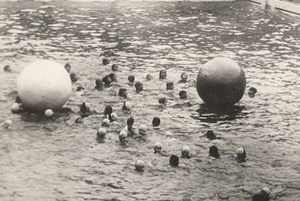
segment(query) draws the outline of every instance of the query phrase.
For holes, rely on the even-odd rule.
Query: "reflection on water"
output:
[[[251,195],[261,187],[269,186],[273,200],[296,201],[299,197],[300,158],[299,148],[300,92],[299,69],[300,60],[299,19],[270,11],[264,11],[258,6],[245,2],[210,3],[196,2],[170,2],[166,3],[124,2],[105,3],[101,2],[56,2],[51,3],[33,2],[0,2],[0,58],[2,66],[11,65],[12,73],[1,71],[0,122],[11,119],[14,124],[11,130],[0,127],[0,200],[179,200],[250,200]],[[52,120],[29,114],[12,114],[9,108],[16,95],[16,79],[22,68],[38,58],[52,59],[64,64],[68,62],[79,77],[73,88],[74,92],[67,105],[74,112],[59,113]],[[247,90],[252,86],[259,90],[253,99],[246,94],[238,105],[224,110],[207,109],[198,96],[193,82],[201,65],[216,56],[224,56],[235,60],[243,67],[247,78]],[[105,143],[96,143],[96,129],[101,126],[103,116],[95,115],[85,118],[83,124],[75,124],[79,106],[84,101],[90,102],[93,109],[101,113],[109,103],[120,118],[107,129],[107,139]],[[120,146],[117,135],[129,116],[134,116],[136,129],[142,124],[148,125],[148,134],[142,139],[130,138],[127,146]],[[110,73],[112,64],[118,64],[117,82],[102,90],[95,90],[94,80]],[[193,158],[180,160],[180,168],[168,168],[168,155],[179,154],[183,145],[190,146]],[[246,163],[237,163],[234,158],[236,148],[243,146],[246,150],[248,159]],[[137,94],[133,85],[127,83],[128,74],[135,74],[136,80],[143,83],[144,90]],[[213,160],[207,156],[210,145],[217,145],[222,153],[220,160]],[[134,171],[135,160],[142,160],[147,163],[143,174]],[[207,130],[213,130],[221,139],[210,141],[203,137]],[[165,155],[154,154],[153,147],[156,142],[161,142]],[[151,123],[154,116],[161,117],[161,129],[153,129]],[[122,104],[126,99],[134,105],[131,111],[122,111]],[[128,99],[117,97],[118,88],[127,88]],[[191,82],[179,83],[181,72],[186,72]],[[157,79],[161,69],[167,69],[168,77],[164,80]],[[178,93],[182,90],[187,91],[187,100],[181,100]],[[112,61],[104,67],[101,62],[104,55]],[[174,90],[165,90],[168,81],[174,82]],[[168,102],[163,106],[157,101],[164,96]],[[81,93],[75,91],[81,85],[85,90]],[[147,73],[153,76],[152,80],[145,79]]]

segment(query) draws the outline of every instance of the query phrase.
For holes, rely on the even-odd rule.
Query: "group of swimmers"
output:
[[[119,132],[119,141],[121,145],[126,145],[129,137],[133,137],[139,135],[144,137],[147,133],[147,125],[140,125],[137,132],[133,129],[134,117],[129,117],[126,122],[127,126]],[[106,129],[103,127],[109,127],[111,123],[118,120],[118,115],[114,112],[112,107],[109,105],[104,108],[104,118],[102,121],[102,127],[97,130],[97,142],[104,142],[106,138]],[[109,75],[105,75],[102,79],[95,79],[95,90],[102,90],[104,86],[108,86],[113,82],[117,81],[116,74],[110,73]],[[93,112],[88,102],[83,102],[80,106],[80,116],[76,117],[75,123],[83,123],[83,118],[90,116]],[[270,190],[266,187],[252,197],[252,201],[269,201]],[[236,150],[236,160],[239,162],[245,162],[247,154],[244,148],[242,146]],[[128,78],[129,83],[134,84],[137,93],[143,91],[143,83],[139,82],[135,82],[135,75],[129,75]],[[68,62],[64,67],[69,74],[70,78],[73,83],[79,79],[76,73],[71,72],[71,66]],[[18,113],[22,109],[21,104],[21,100],[17,97],[15,102],[11,107],[11,112]],[[172,167],[179,167],[179,158],[176,154],[169,157],[169,165]],[[213,145],[209,149],[209,155],[214,158],[220,158],[218,147]],[[181,150],[181,158],[191,158],[189,146],[183,146]],[[135,164],[135,169],[138,171],[143,172],[145,168],[145,163],[141,160],[137,160]],[[208,130],[205,135],[210,140],[219,139],[212,130]],[[154,153],[162,153],[162,145],[158,142],[153,145]],[[159,117],[154,117],[152,121],[152,126],[157,129],[160,125],[161,121]],[[127,88],[119,88],[118,94],[120,97],[127,98]],[[249,97],[254,97],[257,92],[257,88],[251,87],[248,92]],[[187,99],[187,92],[184,90],[180,90],[179,95],[180,99]],[[188,82],[188,76],[186,73],[182,73],[180,82],[184,83]],[[166,82],[166,90],[174,90],[174,82]],[[123,108],[125,110],[130,110],[132,106],[129,101],[124,101]],[[159,79],[166,79],[167,75],[166,70],[161,70],[159,74]],[[45,116],[50,118],[55,113],[50,109],[45,110]],[[161,104],[166,104],[167,99],[163,97],[157,101]],[[102,64],[107,66],[110,62],[107,58],[103,58]],[[112,71],[118,71],[118,64],[113,64],[111,68]],[[8,119],[5,124],[8,129],[12,126],[12,122]],[[12,72],[10,66],[6,65],[3,70],[8,72]],[[148,73],[145,78],[150,81],[153,77]],[[77,91],[83,90],[84,87],[78,86]]]

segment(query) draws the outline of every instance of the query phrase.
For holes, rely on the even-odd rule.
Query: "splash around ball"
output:
[[[32,63],[25,67],[21,73],[18,78],[17,85],[18,95],[22,102],[22,106],[27,110],[35,112],[43,112],[47,109],[51,109],[54,111],[60,109],[67,101],[71,94],[72,84],[68,73],[62,65],[53,61],[47,60],[39,60]]]
[[[229,58],[219,57],[211,60],[204,64],[200,69],[197,77],[197,81],[196,85],[197,91],[200,97],[207,105],[212,106],[230,106],[240,101],[244,94],[246,86],[246,78],[244,73],[242,69],[236,62]]]

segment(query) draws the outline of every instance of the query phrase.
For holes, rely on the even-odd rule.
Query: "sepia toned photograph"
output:
[[[0,201],[300,201],[300,0],[0,0],[0,113]]]

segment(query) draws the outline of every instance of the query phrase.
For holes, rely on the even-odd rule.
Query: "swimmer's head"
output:
[[[118,65],[117,64],[113,64],[112,67],[112,71],[118,71]]]
[[[15,102],[21,104],[22,102],[19,96],[18,95],[15,99]]]
[[[132,83],[135,81],[135,76],[131,74],[128,76],[128,80],[131,84]]]
[[[64,67],[67,72],[70,72],[71,70],[71,65],[68,63],[66,63]]]
[[[127,89],[123,88],[120,88],[118,92],[118,94],[120,97],[127,98]]]
[[[181,82],[187,82],[188,78],[188,76],[185,72],[181,74]]]
[[[123,104],[123,105],[122,109],[127,110],[131,110],[132,106],[131,102],[127,101],[126,100]]]
[[[181,154],[183,158],[190,158],[190,148],[187,146],[183,146],[181,150]]]
[[[135,84],[136,92],[138,93],[142,91],[143,91],[143,83],[139,82],[136,82]]]
[[[257,89],[253,87],[250,87],[248,93],[249,97],[254,97],[257,92]]]
[[[179,93],[180,100],[181,99],[187,99],[187,92],[185,90],[181,90]]]
[[[175,155],[171,155],[170,158],[169,162],[170,166],[174,167],[178,167],[179,165],[179,157]]]
[[[10,130],[13,126],[13,122],[10,120],[5,120],[4,124],[3,122],[3,127]]]
[[[77,91],[83,91],[84,89],[84,87],[80,86],[78,86],[76,90]]]
[[[243,162],[246,161],[246,152],[244,148],[242,147],[241,147],[237,149],[236,152],[237,159],[239,162]]]
[[[107,86],[111,84],[112,82],[112,80],[110,76],[108,75],[107,75],[102,78],[102,82]]]
[[[117,121],[119,118],[117,114],[118,113],[113,113],[115,112],[111,113],[111,120],[113,121]]]
[[[161,143],[157,142],[154,144],[154,153],[160,153],[162,151],[162,147]]]
[[[206,133],[206,137],[210,140],[212,140],[216,139],[216,137],[213,131],[212,130],[208,130]]]
[[[107,105],[104,110],[104,114],[105,116],[110,115],[112,115],[110,114],[114,111],[113,110],[112,106],[108,105]]]
[[[134,122],[134,118],[132,117],[131,117],[127,119],[127,125],[132,126],[133,126]]]
[[[95,89],[102,89],[103,87],[103,83],[101,79],[96,79],[95,81],[96,87],[95,85]]]
[[[270,189],[268,187],[264,187],[266,188],[263,188],[260,192],[253,195],[252,200],[253,201],[269,201],[270,199]]]
[[[79,117],[76,117],[75,122],[76,123],[83,123],[83,118],[81,116],[77,116]]]
[[[159,127],[161,122],[160,118],[158,117],[154,117],[152,121],[153,128],[154,127]]]
[[[119,135],[119,139],[121,144],[126,144],[126,139],[128,136],[128,132],[124,130],[120,131]]]
[[[166,85],[166,89],[169,90],[173,90],[174,88],[174,83],[172,82],[167,82]]]
[[[11,65],[5,65],[3,69],[3,71],[8,72],[12,72],[12,70],[10,66]]]
[[[159,79],[166,79],[167,75],[167,71],[165,70],[161,70],[159,73]]]
[[[209,154],[211,157],[218,158],[220,157],[219,151],[217,147],[215,146],[211,146],[209,150]]]
[[[102,121],[102,126],[107,127],[111,126],[110,125],[110,120],[108,118],[104,118]]]
[[[21,109],[21,105],[18,103],[13,103],[11,106],[11,111],[14,113],[19,113]]]
[[[151,80],[152,78],[151,74],[147,74],[146,76],[146,80]]]
[[[74,83],[74,82],[78,81],[79,78],[76,73],[72,72],[71,74],[70,72],[70,77],[72,82]]]
[[[90,103],[86,102],[83,102],[80,107],[80,112],[84,114],[89,113],[91,112]]]
[[[147,133],[147,126],[143,124],[141,125],[140,126],[138,130],[140,135],[146,135]]]
[[[102,61],[103,66],[104,65],[108,65],[110,62],[108,58],[103,58]]]
[[[113,73],[110,73],[109,76],[113,82],[117,82],[118,78],[117,80],[117,75]]]
[[[167,103],[167,99],[164,97],[160,97],[162,98],[159,98],[158,102],[161,104],[166,104]]]
[[[97,139],[98,139],[102,140],[106,138],[106,129],[104,128],[99,128],[97,131]]]
[[[141,160],[137,160],[135,164],[135,169],[138,171],[143,172],[144,170],[145,165],[143,161]]]

